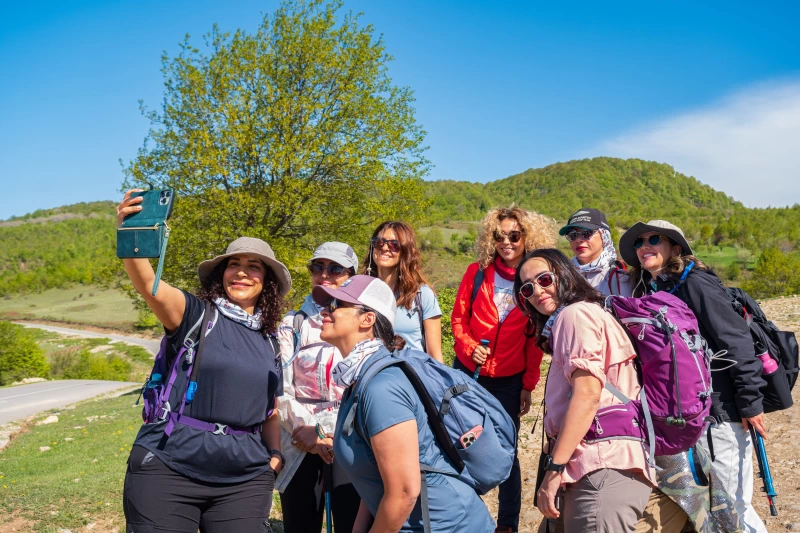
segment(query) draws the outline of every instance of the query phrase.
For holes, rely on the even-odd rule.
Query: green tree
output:
[[[162,57],[166,91],[160,112],[142,108],[153,127],[135,159],[125,169],[125,187],[148,184],[174,187],[179,195],[174,212],[165,279],[185,289],[196,285],[196,263],[224,249],[227,243],[242,234],[266,239],[295,276],[308,280],[304,265],[316,244],[334,238],[365,251],[369,232],[377,222],[389,218],[416,221],[425,211],[426,201],[421,180],[431,167],[424,155],[424,132],[416,122],[411,89],[393,85],[386,68],[392,58],[371,26],[359,24],[359,16],[348,13],[337,19],[342,0],[285,1],[271,16],[267,14],[254,34],[238,30],[232,35],[213,28],[202,51],[192,45],[188,35],[177,58]],[[307,282],[295,288],[306,290]]]
[[[444,288],[437,291],[437,296],[442,312],[441,322],[442,328],[442,347],[444,363],[451,367],[455,358],[454,345],[454,338],[452,333],[451,316],[457,293],[457,288]]]
[[[743,284],[743,289],[756,298],[770,297],[784,295],[790,295],[800,292],[800,259],[795,255],[784,253],[776,248],[767,248],[760,256],[751,278]]]
[[[8,322],[0,321],[0,386],[29,377],[46,377],[48,372],[48,366],[43,351],[33,337],[21,326]]]

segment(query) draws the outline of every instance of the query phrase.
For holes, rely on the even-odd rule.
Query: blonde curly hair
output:
[[[481,230],[476,243],[476,248],[478,260],[481,269],[485,269],[494,259],[496,254],[494,232],[499,230],[501,221],[510,218],[516,220],[524,235],[525,253],[541,248],[557,248],[557,222],[553,219],[532,211],[528,211],[513,204],[508,208],[495,208],[489,211],[481,222]]]

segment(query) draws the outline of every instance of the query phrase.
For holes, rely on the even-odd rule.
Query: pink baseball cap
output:
[[[336,289],[323,286],[315,286],[312,291],[312,297],[318,305],[325,305],[333,298],[343,302],[369,307],[385,318],[394,326],[396,311],[396,300],[392,291],[386,283],[375,277],[364,275],[356,275],[349,278]]]

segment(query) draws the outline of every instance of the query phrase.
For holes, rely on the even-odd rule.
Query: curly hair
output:
[[[546,353],[552,353],[548,338],[541,335],[549,316],[541,313],[527,300],[521,300],[519,296],[520,289],[523,284],[521,277],[522,266],[528,261],[537,258],[546,262],[555,278],[557,300],[560,305],[568,305],[583,301],[603,305],[604,299],[603,295],[595,289],[573,265],[570,259],[561,251],[553,248],[536,249],[525,255],[518,267],[515,274],[513,298],[518,308],[529,317],[537,336],[536,345]]]
[[[428,284],[421,270],[421,258],[414,230],[411,226],[401,221],[384,221],[374,231],[371,238],[377,237],[386,229],[393,230],[400,245],[398,290],[397,305],[410,309],[413,305],[414,298],[422,285]],[[370,241],[367,257],[363,260],[362,274],[378,277],[377,267],[373,268],[373,247]]]
[[[481,269],[485,269],[494,259],[496,255],[494,232],[499,230],[501,221],[510,218],[517,222],[523,233],[526,253],[539,248],[553,248],[557,246],[557,222],[553,219],[537,213],[523,209],[513,204],[508,208],[495,208],[489,211],[481,222],[481,230],[476,243],[477,254]]]
[[[265,265],[265,271],[262,291],[255,307],[261,311],[261,324],[260,333],[265,337],[276,334],[278,325],[282,317],[282,310],[284,306],[284,301],[280,291],[280,287],[276,276],[271,268]],[[223,285],[223,273],[229,263],[227,258],[214,268],[206,280],[201,282],[200,288],[197,292],[197,296],[200,300],[214,303],[216,298],[229,299]]]
[[[690,262],[694,263],[693,269],[704,270],[712,270],[705,263],[694,255],[684,254],[685,255],[673,256],[668,259],[660,273],[667,276],[673,281],[678,281],[683,273],[686,267]],[[635,297],[640,297],[645,294],[647,286],[652,279],[652,275],[641,267],[641,264],[629,265],[630,271],[629,270],[630,279],[636,283],[633,295]],[[673,245],[676,244],[672,240],[665,236]]]

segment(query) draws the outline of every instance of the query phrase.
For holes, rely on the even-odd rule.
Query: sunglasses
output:
[[[320,263],[316,263],[312,262],[307,265],[309,270],[311,274],[318,275],[322,274],[327,272],[329,276],[336,277],[340,276],[349,269],[341,265],[333,263],[327,265]]]
[[[534,295],[535,289],[535,285],[538,285],[544,289],[548,288],[555,283],[555,274],[551,272],[542,272],[532,280],[522,285],[519,290],[519,295],[524,299],[529,299]]]
[[[581,229],[583,230],[572,230],[565,234],[566,239],[571,242],[576,240],[579,238],[583,240],[588,240],[595,234],[596,230]]]
[[[647,238],[647,241],[650,246],[654,246],[658,245],[661,241],[662,237],[661,235],[655,234]],[[633,245],[634,249],[640,249],[643,245],[645,241],[644,237],[640,237],[634,240]]]
[[[496,242],[504,242],[506,238],[512,243],[516,243],[520,241],[522,237],[522,232],[517,230],[512,231],[508,233],[503,232],[495,230],[493,237]]]
[[[381,249],[385,246],[387,246],[389,251],[393,253],[398,253],[401,248],[399,240],[389,240],[382,238],[378,237],[374,237],[370,240],[374,248]]]
[[[337,309],[342,308],[344,309],[349,308],[363,307],[344,302],[342,302],[335,298],[331,298],[323,307],[323,310],[327,310],[329,314],[333,314]]]

